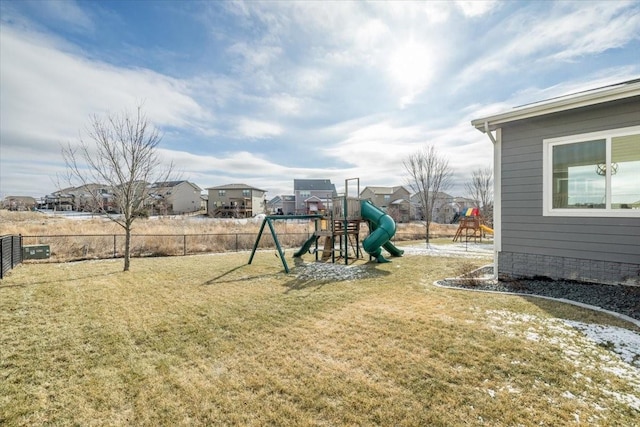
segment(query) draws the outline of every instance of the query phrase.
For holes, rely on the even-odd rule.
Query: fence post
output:
[[[183,256],[186,256],[186,242],[187,236],[185,235],[187,234],[183,235]]]
[[[236,233],[235,236],[235,250],[237,253],[239,249],[238,248],[238,233]]]
[[[113,258],[116,258],[116,236],[114,233],[113,238]]]

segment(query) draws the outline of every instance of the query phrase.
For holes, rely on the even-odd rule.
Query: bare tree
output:
[[[447,158],[439,154],[436,148],[431,145],[408,156],[403,162],[405,169],[409,176],[407,182],[413,193],[417,194],[424,219],[426,231],[426,242],[429,246],[429,241],[430,225],[432,221],[436,201],[439,193],[445,191],[450,187],[452,172],[449,166],[449,162]]]
[[[66,179],[72,186],[76,183],[86,188],[91,188],[91,183],[100,183],[109,189],[111,201],[109,210],[104,202],[104,194],[97,191],[89,192],[94,207],[124,228],[125,236],[124,271],[130,271],[130,249],[132,225],[137,218],[145,214],[145,203],[149,197],[149,183],[170,181],[174,164],[164,166],[159,157],[157,148],[161,141],[161,134],[149,122],[140,104],[134,112],[124,112],[120,114],[110,114],[106,117],[92,116],[87,131],[87,140],[81,137],[78,146],[74,147],[70,142],[62,148],[62,153],[67,169]]]
[[[484,218],[492,223],[493,211],[492,213],[493,199],[493,170],[489,167],[484,168],[479,168],[473,171],[469,182],[465,183],[465,188],[468,194],[475,202]]]

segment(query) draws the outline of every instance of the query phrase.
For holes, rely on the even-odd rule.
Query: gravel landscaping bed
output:
[[[570,281],[554,280],[542,278],[541,279],[489,280],[482,277],[492,273],[492,267],[485,267],[477,271],[471,276],[443,280],[437,283],[444,286],[468,289],[536,295],[573,301],[594,306],[628,316],[640,321],[640,287],[623,285],[611,285]]]

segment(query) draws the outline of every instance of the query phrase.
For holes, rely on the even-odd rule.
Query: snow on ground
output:
[[[574,363],[584,363],[585,359],[592,360],[594,367],[612,372],[627,381],[640,392],[640,333],[619,327],[585,323],[560,319],[545,319],[540,317],[503,311],[488,314],[499,320],[497,328],[503,328],[505,333],[514,333],[509,326],[524,322],[532,325],[523,337],[532,340],[546,340],[557,343],[568,359]],[[298,262],[292,273],[302,280],[332,281],[337,280],[355,280],[375,276],[376,269],[369,264],[350,265],[315,262],[307,263]],[[409,246],[399,246],[407,256],[434,256],[484,258],[491,257],[493,253],[493,243],[463,243],[449,244],[431,244],[427,247],[426,243]],[[629,395],[617,397],[636,410],[640,410],[640,397]]]
[[[408,246],[397,246],[405,251],[405,255],[423,255],[430,256],[453,257],[484,258],[493,256],[493,242],[485,243],[462,242],[447,244],[428,244],[424,243]]]
[[[563,354],[567,362],[580,369],[575,374],[582,377],[587,372],[607,371],[628,383],[636,392],[632,394],[624,394],[607,390],[607,384],[593,383],[593,388],[597,387],[635,410],[640,411],[640,334],[624,328],[586,323],[554,318],[549,319],[526,314],[516,313],[506,310],[493,310],[485,312],[488,316],[487,323],[491,328],[507,335],[556,346]]]
[[[621,358],[625,362],[640,368],[640,334],[627,329],[611,326],[607,326],[595,324],[590,324],[574,321],[565,320],[564,323],[579,331],[589,340],[600,346],[609,348]]]

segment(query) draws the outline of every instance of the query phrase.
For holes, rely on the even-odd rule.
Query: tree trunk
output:
[[[430,221],[426,221],[426,244],[428,247],[430,242],[429,237],[430,225]]]
[[[131,231],[130,227],[126,227],[125,230],[125,241],[124,262],[124,267],[123,271],[129,271],[130,267],[130,247],[131,235]]]

